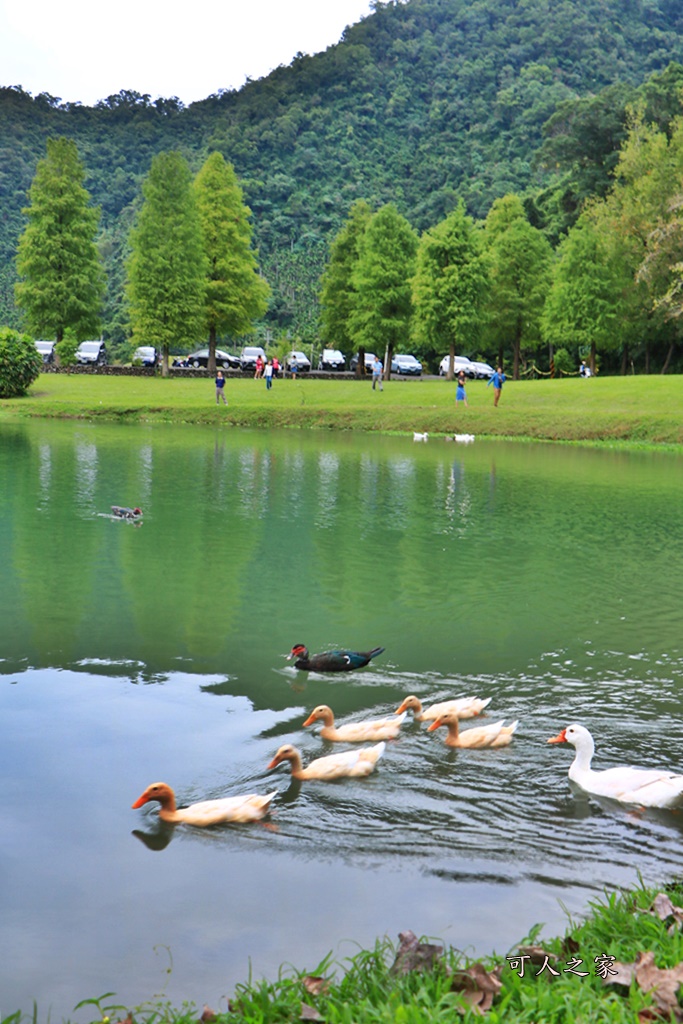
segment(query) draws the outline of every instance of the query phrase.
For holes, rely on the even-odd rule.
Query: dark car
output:
[[[100,340],[85,341],[80,344],[76,351],[76,361],[82,364],[105,365],[107,362],[107,355],[105,343]]]
[[[35,345],[36,349],[41,356],[44,364],[49,364],[54,363],[55,357],[55,341],[36,340]]]
[[[240,358],[217,348],[215,352],[216,366],[226,369],[241,369]],[[203,348],[192,353],[186,357],[186,365],[193,368],[207,367],[209,359],[209,348]]]
[[[414,375],[419,376],[422,372],[422,365],[413,355],[405,354],[398,354],[393,357],[391,364],[391,372],[402,375]]]
[[[366,351],[364,359],[365,370],[366,374],[371,374],[376,357],[373,353],[367,353]],[[359,355],[356,353],[352,358],[350,364],[350,370],[354,372],[358,369]]]
[[[340,350],[324,349],[320,357],[318,365],[318,370],[329,371],[341,371],[345,370],[345,359]]]

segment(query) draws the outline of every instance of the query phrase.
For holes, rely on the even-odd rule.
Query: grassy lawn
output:
[[[640,376],[506,382],[498,409],[493,407],[493,391],[483,380],[467,384],[468,408],[455,408],[455,384],[441,380],[393,380],[385,383],[383,392],[372,391],[369,380],[278,379],[268,393],[263,382],[247,378],[227,379],[228,408],[216,406],[213,382],[210,378],[172,379],[86,375],[42,374],[24,398],[0,401],[0,421],[25,417],[100,418],[112,421],[196,423],[254,427],[291,427],[396,432],[427,431],[434,434],[470,433],[480,436],[496,436],[574,441],[622,441],[661,445],[683,445],[683,399],[681,376]]]

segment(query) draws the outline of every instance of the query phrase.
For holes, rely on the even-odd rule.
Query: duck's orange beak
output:
[[[307,719],[303,722],[303,726],[306,727],[312,725],[317,719],[312,712]]]
[[[266,770],[270,770],[274,768],[280,764],[280,760],[276,755],[268,765]]]
[[[141,807],[150,800],[145,792],[132,804],[132,809],[137,809]]]
[[[556,736],[548,739],[546,743],[553,744],[558,743],[567,742],[566,737],[566,729],[564,729]]]
[[[438,717],[433,723],[429,725],[427,731],[433,731],[437,729],[441,724],[442,726],[442,719]]]
[[[404,706],[405,702],[402,702],[400,706],[395,710],[394,714],[400,714],[404,712],[406,710]]]

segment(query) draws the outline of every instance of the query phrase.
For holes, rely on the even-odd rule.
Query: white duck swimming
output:
[[[568,772],[569,778],[589,793],[614,799],[623,803],[656,808],[669,808],[683,802],[683,776],[665,770],[636,768],[628,766],[620,766],[596,772],[590,767],[595,748],[592,735],[584,726],[575,723],[565,728],[556,736],[548,739],[548,743],[569,743],[574,746],[576,753]]]
[[[174,790],[166,784],[160,782],[150,785],[131,807],[136,809],[151,801],[157,801],[161,806],[159,818],[164,821],[174,823],[182,823],[203,827],[228,822],[248,822],[260,820],[269,812],[270,804],[278,791],[263,796],[254,794],[223,798],[195,803],[185,808],[177,809]]]
[[[429,727],[427,731],[433,731],[443,725],[448,726],[448,733],[444,743],[450,747],[479,749],[490,748],[496,748],[509,745],[518,724],[517,720],[509,726],[505,726],[503,720],[492,724],[468,729],[460,733],[459,720],[456,714],[450,713],[439,716]]]
[[[401,714],[409,710],[413,710],[414,720],[419,722],[433,720],[445,714],[454,713],[461,720],[472,718],[480,714],[488,705],[492,698],[481,699],[477,697],[466,697],[440,702],[424,708],[418,697],[411,695],[404,699],[394,714]]]
[[[372,773],[378,760],[382,757],[386,744],[382,742],[374,746],[331,755],[314,760],[304,769],[299,750],[290,744],[281,746],[267,768],[272,769],[284,761],[289,760],[292,766],[292,777],[302,780],[316,779],[328,781],[343,777],[363,777]]]
[[[394,739],[399,735],[401,725],[406,716],[405,714],[397,718],[373,719],[354,723],[350,723],[335,727],[333,713],[330,707],[326,705],[320,705],[314,709],[304,723],[304,727],[311,726],[316,720],[322,720],[324,724],[320,734],[324,739],[331,741],[352,742],[363,742]]]

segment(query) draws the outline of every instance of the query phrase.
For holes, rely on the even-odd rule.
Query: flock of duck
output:
[[[518,722],[505,725],[503,721],[460,730],[460,722],[480,715],[489,705],[491,698],[464,697],[437,703],[425,708],[417,696],[411,695],[404,699],[391,717],[335,725],[334,715],[329,705],[318,705],[302,724],[305,728],[322,721],[321,738],[333,742],[356,743],[370,742],[374,745],[321,757],[304,766],[300,751],[291,744],[281,746],[267,767],[270,771],[285,761],[291,762],[291,775],[296,779],[330,781],[345,777],[365,777],[372,773],[386,750],[386,741],[396,739],[409,710],[416,722],[429,722],[427,732],[446,726],[445,745],[462,749],[491,749],[510,745]],[[592,770],[594,742],[589,730],[578,724],[573,724],[546,741],[550,744],[569,743],[575,748],[575,756],[568,773],[568,777],[588,793],[645,808],[671,808],[683,801],[683,776],[664,770],[622,766],[600,771]],[[177,808],[173,788],[159,781],[149,786],[132,806],[135,810],[152,801],[160,805],[159,817],[164,821],[203,827],[229,822],[254,822],[266,817],[277,790],[264,795],[249,794],[195,803],[185,808]],[[385,649],[380,647],[364,652],[337,650],[311,656],[304,644],[295,644],[287,658],[295,660],[295,667],[304,671],[337,672],[363,667]]]

